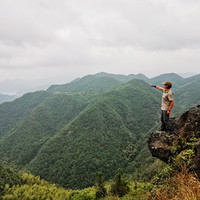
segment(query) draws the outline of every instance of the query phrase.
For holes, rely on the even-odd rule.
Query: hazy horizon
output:
[[[88,75],[94,75],[100,73],[109,73],[107,72],[97,72],[99,73],[91,74],[87,74],[83,76],[79,77],[78,76],[70,80],[64,80],[66,79],[60,80],[58,78],[56,79],[47,79],[29,80],[17,79],[0,81],[0,94],[12,95],[16,95],[20,96],[28,92],[33,92],[39,90],[45,90],[50,86],[54,84],[64,84],[69,83],[74,80],[78,78],[81,78]],[[198,74],[190,73],[175,73],[184,78],[186,78],[193,76]],[[154,77],[162,75],[163,74],[159,74],[155,76],[150,77],[145,74],[142,73],[144,75],[150,79]],[[108,74],[123,75],[131,75],[129,74],[120,74],[110,73]],[[140,74],[142,74],[141,73],[137,73]],[[175,72],[170,72],[173,73]],[[164,73],[167,74],[169,73]],[[133,74],[136,75],[138,74]]]
[[[16,1],[8,0],[2,0],[0,4],[0,81],[7,80],[23,79],[28,80],[49,80],[69,82],[77,77],[82,77],[88,74],[93,74],[106,71],[105,72],[117,74],[135,74],[142,73],[149,77],[151,77],[166,73],[174,72],[178,74],[191,73],[200,74],[200,28],[199,23],[200,11],[200,1],[193,0],[189,1],[183,0],[165,1],[167,0],[129,0],[125,1],[119,0],[98,0],[94,1],[90,0],[67,0],[55,1],[37,0],[33,1],[29,0],[20,0]]]

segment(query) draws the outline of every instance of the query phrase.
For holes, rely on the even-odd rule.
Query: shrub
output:
[[[96,191],[97,189],[96,194],[96,199],[103,197],[105,197],[107,193],[107,190],[105,188],[104,178],[102,172],[99,172],[98,175],[96,182],[96,189],[97,187]]]
[[[71,200],[95,200],[95,195],[88,192],[89,191],[83,190],[81,191],[80,191],[74,194],[71,198]]]
[[[115,178],[115,183],[111,185],[111,193],[120,197],[122,197],[129,192],[129,190],[128,183],[124,180],[122,178],[122,170],[120,169],[118,169],[118,172]]]
[[[200,198],[200,183],[197,176],[193,174],[188,173],[188,170],[185,169],[181,171],[183,172],[176,173],[170,180],[169,183],[160,189],[155,192],[155,193],[150,195],[149,199],[152,200],[167,200],[171,199],[176,200],[199,200]]]

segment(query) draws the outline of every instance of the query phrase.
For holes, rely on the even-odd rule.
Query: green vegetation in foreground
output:
[[[18,172],[18,171],[15,170],[9,166],[5,164],[0,161],[0,200],[1,198],[1,194],[2,196],[4,192],[4,188],[6,184],[9,184],[11,187],[15,185],[21,184],[21,180],[22,181],[20,176]]]
[[[21,176],[22,184],[18,185],[9,186],[9,184],[5,184],[4,193],[0,198],[4,200],[16,200],[14,199],[21,200],[31,199],[44,200],[50,199],[57,200],[94,200],[98,199],[107,200],[113,200],[117,199],[128,200],[145,200],[148,192],[152,187],[151,183],[146,183],[132,182],[128,183],[129,190],[127,194],[119,198],[118,196],[114,195],[110,192],[112,183],[104,184],[107,191],[106,197],[100,198],[96,198],[96,193],[99,189],[95,186],[81,190],[67,190],[61,187],[56,186],[55,184],[51,184],[46,181],[27,173],[26,173]]]

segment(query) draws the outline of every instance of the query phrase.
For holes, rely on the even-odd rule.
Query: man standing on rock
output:
[[[155,87],[157,89],[161,90],[163,93],[162,99],[161,116],[161,123],[162,121],[161,127],[161,131],[169,131],[171,127],[170,128],[169,117],[170,113],[172,108],[174,104],[174,101],[173,94],[170,88],[172,87],[172,83],[168,81],[161,84],[164,84],[164,88],[163,88],[159,86],[154,85],[156,84],[151,84],[151,87]]]

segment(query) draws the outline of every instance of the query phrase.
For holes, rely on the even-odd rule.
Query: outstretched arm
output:
[[[155,88],[163,91],[163,88],[159,86],[157,86],[154,84],[149,85],[152,87],[156,87]]]

